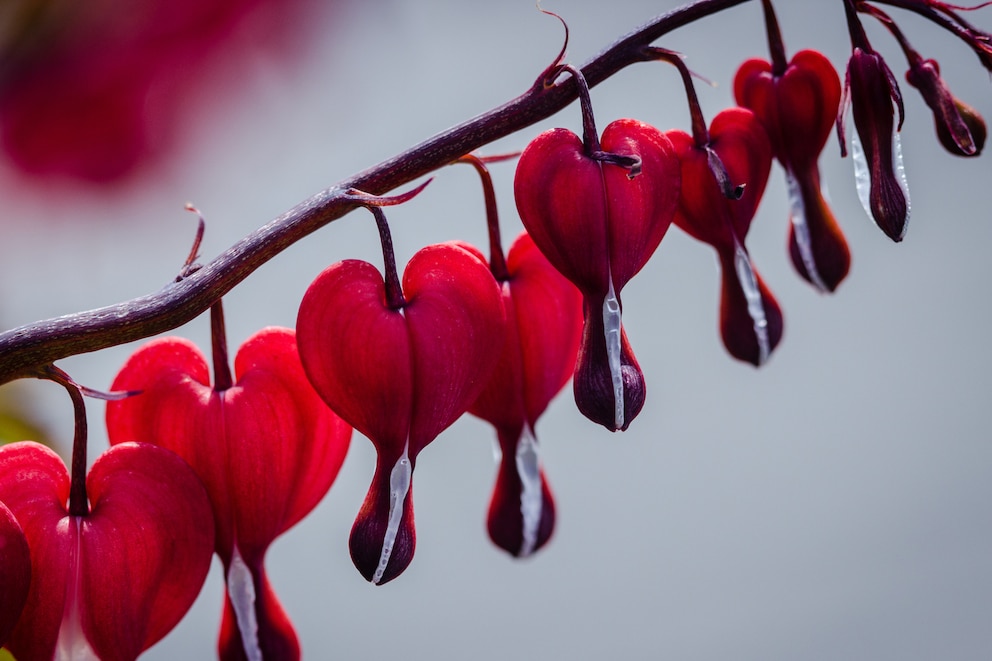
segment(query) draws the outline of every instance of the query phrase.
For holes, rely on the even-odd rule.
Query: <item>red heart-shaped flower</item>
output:
[[[828,59],[817,51],[804,50],[796,53],[781,76],[773,75],[771,63],[760,59],[751,59],[742,64],[735,77],[734,88],[737,103],[755,112],[767,131],[774,153],[785,169],[791,206],[789,250],[793,265],[802,277],[824,291],[833,291],[845,277],[850,267],[850,252],[842,232],[821,191],[817,160],[836,121],[841,92],[838,75]]]
[[[226,635],[221,635],[221,649],[231,648],[222,658],[236,658],[244,645],[259,648],[266,657],[293,658],[300,656],[297,638],[265,576],[263,558],[271,542],[309,513],[330,488],[344,459],[352,430],[322,402],[305,377],[297,352],[295,334],[290,329],[270,328],[258,332],[241,347],[235,359],[235,384],[221,392],[211,387],[208,364],[196,346],[185,339],[172,337],[156,340],[139,349],[126,363],[112,385],[113,390],[141,391],[139,395],[107,404],[107,423],[111,444],[140,439],[171,449],[188,461],[206,485],[216,516],[216,550],[224,565],[228,584],[225,609]],[[244,642],[230,617],[236,613],[244,628],[258,633]],[[231,602],[231,594],[245,596],[246,602]]]
[[[714,119],[709,130],[710,141],[706,148],[697,146],[691,136],[681,131],[669,131],[669,135],[682,163],[682,192],[675,223],[686,232],[716,249],[722,268],[720,318],[721,335],[727,350],[736,358],[758,365],[763,363],[781,339],[783,327],[781,309],[753,266],[743,243],[769,176],[772,156],[767,134],[754,113],[741,107],[721,111]],[[716,154],[733,184],[744,186],[741,199],[727,199],[714,174],[711,154]]]
[[[68,515],[69,476],[61,459],[47,447],[30,441],[0,447],[0,495],[23,526],[31,552],[32,578],[28,601],[7,646],[19,661],[50,661],[59,649],[64,653],[88,651],[104,661],[131,661],[171,630],[194,602],[208,571],[214,543],[213,522],[208,495],[194,472],[181,458],[167,450],[147,443],[127,443],[113,447],[95,461],[85,482],[91,508],[87,516]]]
[[[488,513],[488,531],[493,542],[514,556],[527,556],[548,542],[554,527],[554,502],[538,457],[534,428],[539,417],[573,373],[582,327],[581,296],[578,290],[556,270],[537,248],[527,232],[522,232],[513,243],[507,257],[508,278],[502,284],[503,302],[507,318],[506,331],[499,362],[488,384],[469,411],[489,422],[496,428],[501,452],[500,463]]]
[[[419,452],[468,409],[486,383],[500,355],[491,349],[503,344],[504,314],[500,292],[495,280],[479,257],[453,244],[430,245],[414,255],[405,269],[402,286],[406,303],[398,310],[387,306],[383,277],[373,265],[353,259],[332,265],[314,280],[301,302],[297,323],[300,356],[307,374],[319,394],[341,417],[371,440],[379,456],[372,485],[353,528],[350,546],[355,565],[370,582],[383,583],[402,573],[412,558],[415,544],[412,502],[412,472]]]
[[[584,414],[611,430],[626,429],[644,403],[644,381],[633,355],[623,341],[620,292],[625,284],[644,266],[669,228],[677,205],[680,186],[680,165],[668,138],[654,127],[632,119],[620,119],[608,125],[601,138],[601,152],[636,159],[640,164],[640,173],[631,177],[629,169],[603,162],[589,153],[577,135],[565,129],[554,129],[537,136],[522,153],[515,175],[514,192],[519,215],[534,241],[551,263],[580,289],[585,299],[585,314],[603,318],[603,334],[584,333],[574,384],[577,404]]]

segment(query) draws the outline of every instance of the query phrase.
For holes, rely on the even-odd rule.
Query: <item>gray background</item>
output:
[[[989,349],[990,161],[952,158],[935,141],[930,114],[914,90],[903,84],[908,110],[903,145],[914,208],[908,237],[897,247],[869,222],[855,197],[850,159],[841,160],[832,138],[820,164],[854,256],[850,276],[834,296],[820,296],[794,274],[785,251],[787,210],[781,169],[776,165],[747,244],[786,313],[786,337],[768,365],[758,371],[726,356],[716,330],[718,281],[713,252],[673,229],[647,267],[624,290],[625,324],[648,381],[648,404],[627,433],[612,435],[579,416],[567,389],[541,419],[537,430],[559,511],[553,543],[530,561],[514,561],[488,543],[483,523],[492,478],[491,429],[473,418],[460,420],[421,455],[415,478],[418,550],[409,571],[388,586],[372,587],[351,567],[347,536],[372,474],[374,452],[357,434],[338,482],[313,514],[273,545],[267,561],[271,579],[298,630],[307,658],[787,660],[981,659],[992,655],[992,447],[989,430],[992,354]],[[392,1],[318,9],[303,59],[293,70],[262,58],[242,63],[254,77],[238,103],[219,98],[212,119],[191,125],[185,149],[166,169],[115,194],[78,191],[55,196],[5,183],[0,268],[0,319],[8,327],[154,292],[173,278],[188,250],[194,222],[181,205],[192,200],[209,218],[203,253],[207,259],[304,198],[435,133],[521,93],[559,50],[562,28],[526,0],[495,3]],[[283,253],[225,299],[232,347],[266,324],[294,325],[297,302],[311,279],[330,262],[351,256],[380,261],[372,217],[356,212]],[[690,68],[720,84],[698,89],[708,118],[730,103],[732,74],[745,57],[766,54],[761,13],[756,1],[683,29],[658,44],[685,52]],[[414,202],[388,211],[401,263],[426,243],[458,238],[485,244],[480,187],[470,168],[449,168]],[[631,115],[665,129],[688,127],[688,114],[677,76],[670,67],[648,64],[627,70],[592,91],[600,129],[614,118]],[[569,61],[579,63],[672,3],[559,1],[545,6],[566,16],[572,30]],[[992,117],[988,75],[958,41],[915,17],[891,11],[923,55],[936,57],[957,94]],[[849,50],[841,2],[778,2],[788,51],[818,47],[842,70]],[[217,561],[190,615],[146,659],[207,658],[213,655],[223,586]],[[65,360],[61,366],[86,385],[106,388],[134,345]],[[71,438],[70,408],[56,385],[29,384],[34,408],[66,448]],[[512,198],[513,164],[493,165],[507,244],[519,229]],[[488,148],[490,152],[520,149],[544,127],[580,128],[577,106]],[[904,61],[877,24],[868,23],[869,35],[902,80]],[[91,460],[106,448],[100,402],[91,402]],[[207,347],[205,317],[176,331]],[[992,27],[987,10],[971,18]]]

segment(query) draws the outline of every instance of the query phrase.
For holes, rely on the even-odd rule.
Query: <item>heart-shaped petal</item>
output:
[[[211,388],[207,363],[195,344],[180,338],[164,338],[145,345],[128,360],[113,384],[113,389],[138,391],[142,394],[108,404],[107,421],[111,444],[142,438],[174,451],[187,460],[207,486],[216,516],[217,550],[230,580],[235,556],[247,568],[241,585],[269,589],[261,563],[271,541],[294,525],[314,507],[330,488],[344,459],[352,430],[322,402],[307,380],[298,357],[294,333],[290,329],[267,328],[250,338],[240,349],[235,360],[235,383],[223,392]],[[287,640],[279,623],[287,619],[274,595],[254,590],[243,594],[254,599],[242,605],[242,616],[258,634],[256,644],[266,655],[299,647],[294,634]]]
[[[773,76],[770,62],[756,58],[747,61],[739,68],[734,81],[734,93],[738,104],[755,112],[768,133],[775,157],[788,169],[803,171],[815,165],[835,123],[841,95],[840,81],[835,69],[828,59],[817,51],[803,50],[795,54],[781,76]]]
[[[578,290],[554,268],[525,231],[519,235],[510,248],[507,259],[509,278],[501,287],[507,320],[501,357],[488,384],[470,408],[470,412],[513,435],[518,433],[525,423],[533,427],[550,402],[572,375],[582,329],[581,296]]]
[[[414,255],[405,269],[402,285],[405,303],[398,311],[388,308],[382,276],[369,264],[352,260],[331,266],[314,280],[301,303],[297,324],[301,359],[312,384],[330,407],[370,439],[377,449],[377,466],[370,489],[352,529],[350,547],[354,563],[365,578],[380,585],[401,573],[412,559],[415,540],[412,503],[412,477],[417,455],[428,443],[466,411],[488,381],[500,354],[491,348],[502,346],[505,318],[499,287],[480,256],[451,243],[425,247]]]
[[[775,155],[785,168],[791,208],[789,239],[789,253],[794,266],[801,276],[822,291],[834,291],[849,271],[850,252],[842,232],[821,191],[817,159],[835,123],[841,95],[840,81],[834,68],[827,58],[815,51],[805,49],[794,56],[780,77],[773,75],[771,63],[754,58],[741,65],[735,78],[734,89],[738,103],[754,112],[767,131]]]
[[[31,561],[27,540],[21,527],[12,512],[0,501],[0,592],[4,596],[0,601],[0,648],[4,645],[20,616],[27,599],[31,578]]]
[[[682,162],[683,172],[682,196],[675,222],[689,234],[715,248],[721,264],[720,330],[725,346],[732,356],[756,365],[762,365],[781,339],[783,325],[780,307],[754,268],[744,245],[746,235],[766,184],[771,165],[771,148],[766,132],[754,113],[744,108],[731,108],[718,114],[711,124],[709,150],[716,154],[735,185],[745,185],[741,199],[728,199],[723,193],[711,168],[711,156],[707,150],[695,146],[693,139],[682,131],[668,133]]]
[[[514,241],[507,258],[508,279],[501,284],[507,323],[500,360],[488,384],[469,411],[496,426],[501,458],[488,515],[488,529],[493,542],[514,556],[526,556],[547,543],[554,526],[554,503],[538,458],[537,443],[532,431],[539,417],[573,373],[582,327],[580,292],[552,266],[525,231]]]
[[[0,495],[23,524],[31,550],[32,580],[28,603],[7,645],[20,661],[51,660],[58,645],[88,647],[104,661],[132,660],[174,628],[196,598],[208,571],[214,543],[212,514],[207,493],[192,469],[174,453],[147,443],[126,443],[111,448],[95,462],[86,480],[91,512],[83,517],[69,516],[66,508],[69,480],[63,461],[46,447],[26,441],[0,448]]]
[[[617,292],[642,268],[659,244],[671,223],[678,199],[680,180],[678,161],[666,136],[653,127],[633,119],[621,119],[610,124],[603,133],[601,142],[603,151],[640,158],[641,173],[631,179],[626,168],[602,163],[586,155],[581,140],[567,129],[554,129],[541,134],[530,143],[521,155],[515,175],[514,190],[519,216],[536,244],[554,266],[585,294],[606,296],[611,279]]]
[[[709,157],[706,151],[696,147],[691,136],[681,131],[668,132],[682,165],[682,193],[675,221],[679,227],[694,237],[719,249],[732,250],[736,241],[743,242],[762,195],[770,172],[772,156],[767,134],[754,113],[742,108],[730,108],[721,112],[713,119],[710,129],[710,148],[719,156],[733,184],[745,186],[741,199],[726,199],[710,169]]]

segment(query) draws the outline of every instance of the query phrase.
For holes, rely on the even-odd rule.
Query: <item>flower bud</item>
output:
[[[919,90],[925,101],[933,112],[937,136],[941,143],[950,153],[961,156],[976,156],[981,153],[987,133],[985,122],[978,112],[952,95],[945,82],[940,75],[939,65],[935,60],[919,58],[911,63],[911,67],[906,74],[907,81]]]
[[[906,231],[910,208],[897,133],[903,118],[902,98],[897,83],[880,54],[855,47],[847,69],[846,91],[849,95],[855,125],[860,142],[852,147],[859,193],[866,210],[880,228],[894,241],[901,241]],[[899,111],[899,125],[895,123],[894,102]]]

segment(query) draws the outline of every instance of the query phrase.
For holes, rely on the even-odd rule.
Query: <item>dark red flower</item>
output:
[[[412,491],[412,478],[418,454],[470,407],[485,386],[499,358],[505,323],[500,289],[482,259],[455,244],[428,245],[414,255],[405,269],[402,285],[403,304],[397,309],[390,308],[382,273],[365,261],[348,260],[332,265],[314,280],[301,302],[297,323],[300,357],[311,383],[326,403],[374,444],[378,455],[372,484],[352,529],[350,547],[353,562],[366,579],[377,584],[388,582],[404,571],[413,558],[415,543]]]
[[[674,223],[692,236],[714,247],[721,264],[720,330],[724,345],[733,357],[759,366],[764,363],[782,338],[783,322],[780,307],[751,262],[744,241],[768,179],[772,157],[771,145],[764,129],[754,113],[742,108],[730,108],[719,113],[710,124],[708,145],[698,146],[694,137],[682,131],[667,132],[682,164],[682,191]],[[732,183],[744,186],[740,199],[729,199],[714,173],[714,157]]]
[[[488,514],[488,531],[493,542],[514,556],[525,557],[543,546],[553,533],[555,515],[554,502],[540,463],[535,429],[538,418],[572,375],[582,328],[581,296],[578,290],[549,263],[525,231],[520,234],[511,247],[507,261],[507,279],[500,284],[507,321],[500,359],[489,382],[469,411],[492,424],[496,429],[501,450],[500,464]]]
[[[680,180],[678,160],[667,137],[655,128],[630,118],[612,122],[602,133],[601,151],[639,161],[639,174],[592,156],[577,135],[565,129],[554,129],[541,134],[530,143],[520,157],[515,177],[514,192],[519,215],[534,241],[555,268],[579,288],[584,298],[585,329],[573,381],[576,403],[583,414],[613,431],[626,429],[645,403],[645,382],[622,325],[621,289],[648,261],[670,226],[678,199]]]
[[[29,441],[0,447],[0,496],[24,528],[31,554],[31,583],[27,602],[6,646],[19,661],[50,661],[58,654],[59,658],[98,658],[107,661],[131,661],[169,632],[185,614],[197,596],[208,572],[214,542],[213,521],[208,494],[192,469],[174,453],[149,443],[126,443],[111,448],[93,463],[86,480],[90,511],[82,517],[68,514],[70,478],[61,459],[47,447]]]
[[[808,281],[823,291],[833,291],[849,272],[850,252],[842,232],[822,193],[817,160],[835,123],[841,95],[840,80],[828,59],[816,51],[802,50],[795,55],[781,74],[775,75],[771,62],[753,58],[742,64],[735,77],[734,90],[737,103],[755,112],[768,134],[774,154],[785,170],[791,205],[789,251],[794,267]]]
[[[173,337],[152,341],[132,355],[113,382],[114,391],[141,391],[138,395],[107,404],[107,426],[112,445],[140,438],[175,451],[191,465],[207,487],[216,520],[216,550],[224,565],[227,587],[219,647],[223,659],[251,658],[248,649],[267,658],[298,659],[300,643],[268,580],[263,561],[270,543],[310,512],[330,488],[344,459],[352,430],[322,402],[306,379],[297,352],[295,336],[290,329],[268,328],[251,337],[240,349],[235,360],[235,380],[227,387],[211,386],[209,367],[196,345],[184,339]]]
[[[939,64],[933,59],[923,59],[914,53],[911,57],[911,65],[906,74],[907,81],[914,87],[918,89],[933,113],[936,132],[941,143],[950,153],[962,156],[977,156],[982,152],[987,135],[987,128],[983,118],[975,109],[961,101],[952,94],[940,74]]]
[[[862,203],[869,215],[888,237],[897,242],[905,237],[910,211],[909,195],[903,166],[898,132],[903,120],[902,97],[894,77],[881,56],[874,52],[855,47],[848,64],[844,93],[845,99],[849,99],[858,139],[852,138],[852,157],[854,161],[857,189]],[[844,101],[838,121],[843,146]],[[898,125],[895,120],[896,108],[899,116]]]

